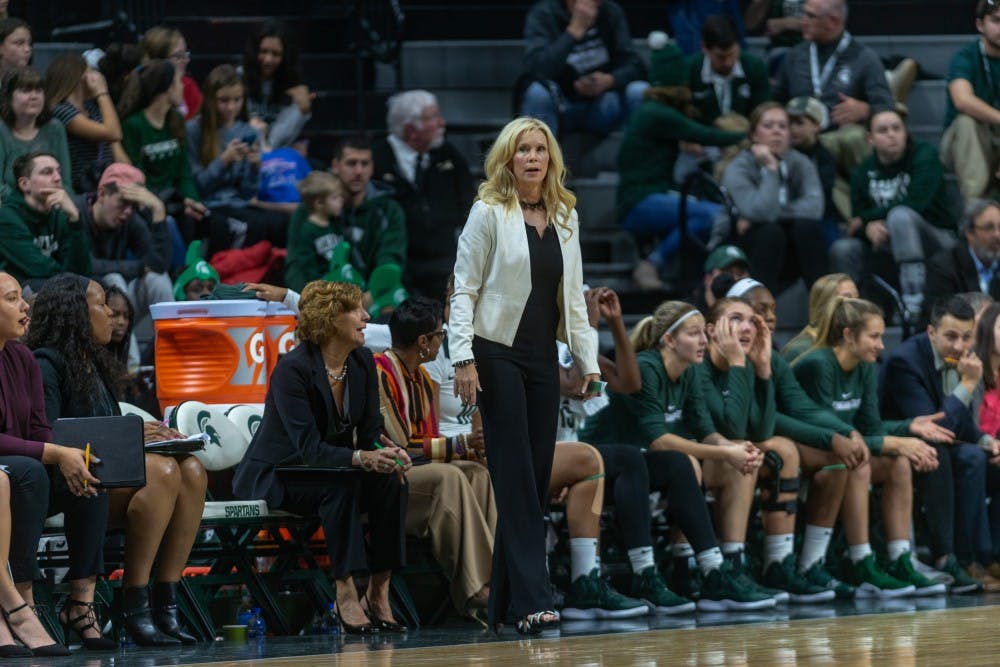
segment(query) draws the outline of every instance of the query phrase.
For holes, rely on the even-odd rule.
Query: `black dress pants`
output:
[[[331,574],[338,580],[357,572],[379,572],[401,569],[405,564],[405,519],[408,498],[406,486],[401,484],[397,475],[358,471],[330,473],[330,478],[320,483],[283,484],[284,496],[280,509],[307,515],[316,514],[320,517],[331,562]],[[370,543],[367,555],[361,516],[367,512]]]
[[[495,536],[488,623],[508,622],[532,613],[554,608],[546,563],[544,516],[547,510],[560,396],[557,358],[554,340],[510,347],[476,337],[472,343],[482,390],[477,396],[482,417],[487,460],[494,490],[498,518]]]

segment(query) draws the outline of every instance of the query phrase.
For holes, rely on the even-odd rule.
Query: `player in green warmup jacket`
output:
[[[832,588],[809,581],[798,572],[794,551],[794,531],[800,460],[795,443],[788,438],[774,435],[777,415],[772,357],[771,333],[763,318],[756,314],[747,301],[739,297],[718,299],[709,311],[707,329],[709,340],[708,354],[699,369],[702,380],[702,394],[714,421],[722,434],[729,438],[749,438],[766,456],[758,478],[762,489],[761,510],[765,535],[763,589],[781,599],[805,603],[832,599],[836,594]],[[724,545],[724,552],[750,577],[749,567],[742,555],[742,545]],[[752,487],[739,516],[745,519],[753,496]],[[717,510],[728,509],[721,503],[717,503]]]
[[[852,567],[851,583],[856,586],[858,597],[896,597],[934,590],[926,579],[913,570],[910,554],[910,518],[912,514],[912,466],[919,470],[930,470],[937,466],[936,452],[919,438],[948,441],[954,435],[932,422],[941,415],[929,415],[909,421],[884,424],[879,415],[875,361],[884,347],[882,340],[885,326],[881,309],[866,300],[836,297],[830,303],[817,335],[814,348],[796,361],[792,369],[806,393],[818,404],[853,426],[861,433],[872,454],[867,466],[860,465],[849,473],[842,511]],[[880,568],[874,558],[869,541],[868,505],[870,484],[882,484],[882,510],[889,550],[891,575]]]
[[[632,343],[636,351],[642,384],[638,392],[630,394],[608,391],[609,406],[589,418],[579,434],[581,440],[594,444],[626,444],[654,450],[685,453],[721,504],[729,506],[752,489],[762,458],[762,453],[749,442],[728,440],[717,431],[704,402],[697,366],[703,359],[707,343],[704,318],[696,308],[683,302],[671,301],[662,304],[633,330]],[[775,606],[774,598],[758,590],[732,569],[716,546],[711,524],[706,511],[704,520],[690,526],[690,542],[676,538],[672,548],[677,561],[687,562],[693,555],[704,578],[697,608],[711,611],[761,609]],[[745,504],[742,520],[721,526],[722,542],[743,542],[749,504]],[[647,457],[651,478],[656,474],[655,461]],[[697,576],[697,571],[681,572],[688,579]],[[692,439],[680,434],[690,432]]]

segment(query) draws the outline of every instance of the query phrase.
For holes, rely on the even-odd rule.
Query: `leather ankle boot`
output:
[[[147,647],[168,646],[178,646],[182,642],[178,639],[161,633],[153,621],[149,598],[149,591],[146,586],[140,587],[129,587],[123,589],[123,622],[124,628],[136,645]]]
[[[184,644],[197,644],[197,639],[184,631],[179,622],[176,591],[179,582],[156,582],[152,588],[153,618],[157,628],[164,634],[179,640]]]

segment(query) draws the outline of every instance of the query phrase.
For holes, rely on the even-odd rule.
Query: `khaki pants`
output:
[[[454,607],[463,613],[466,601],[490,581],[494,535],[496,524],[496,509],[490,477],[486,466],[469,461],[459,461],[452,463],[431,463],[414,467],[407,475],[409,496],[406,520],[406,534],[418,538],[429,537],[433,555],[451,582],[451,594]]]
[[[997,161],[1000,138],[992,131],[990,126],[967,115],[958,114],[942,136],[940,157],[946,168],[953,170],[956,175],[961,193],[966,200],[984,196],[994,182],[993,174]]]
[[[819,139],[824,147],[832,153],[837,165],[838,175],[834,185],[832,196],[833,202],[836,208],[845,219],[850,219],[851,215],[850,194],[850,173],[872,150],[867,140],[867,132],[863,126],[856,124],[849,124],[821,134]]]

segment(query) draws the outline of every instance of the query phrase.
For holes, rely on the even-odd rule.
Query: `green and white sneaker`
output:
[[[811,582],[797,572],[796,561],[794,554],[789,554],[780,562],[772,562],[764,571],[762,584],[770,588],[786,591],[792,603],[811,603],[831,600],[835,598],[836,594],[834,590]]]
[[[641,572],[632,575],[631,597],[645,602],[653,614],[670,615],[693,612],[696,606],[694,602],[672,592],[666,585],[656,566],[652,565],[646,568]]]
[[[741,551],[734,554],[724,555],[724,558],[730,563],[735,574],[743,578],[746,584],[767,595],[775,599],[777,603],[787,603],[790,598],[789,592],[783,590],[769,587],[756,580],[751,573],[748,561],[745,552]]]
[[[915,570],[909,553],[907,551],[890,563],[886,570],[888,574],[898,580],[912,584],[915,588],[914,595],[919,596],[940,595],[945,594],[947,588],[944,583],[935,583]]]
[[[806,571],[801,573],[805,580],[814,585],[833,591],[837,599],[854,599],[856,592],[854,587],[833,577],[825,567],[825,560],[821,559],[808,568]]]
[[[863,559],[851,565],[851,583],[856,589],[856,598],[895,598],[908,596],[913,594],[916,588],[913,584],[892,577],[878,567],[873,554],[870,554]]]
[[[614,619],[631,618],[648,614],[649,610],[645,602],[625,596],[613,589],[600,575],[599,569],[595,567],[588,575],[580,576],[572,583],[566,596],[565,605],[561,613],[563,618],[571,620]]]
[[[720,568],[709,572],[703,579],[700,598],[697,604],[698,611],[742,611],[768,609],[776,606],[776,599],[760,591],[743,577],[733,571],[730,562],[723,562]]]
[[[950,592],[956,594],[962,594],[980,591],[983,589],[983,583],[970,576],[961,566],[955,556],[951,553],[947,558],[940,570],[954,579],[950,587]]]

